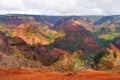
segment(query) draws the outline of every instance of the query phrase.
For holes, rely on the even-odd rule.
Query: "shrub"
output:
[[[115,59],[114,56],[114,54],[109,54],[106,52],[101,53],[103,54],[97,54],[99,55],[95,58],[96,60],[96,67],[97,69],[108,70],[115,68],[114,67],[113,63]]]
[[[34,59],[34,55],[29,53],[27,53],[26,55],[25,53],[25,58],[33,60]]]
[[[53,65],[57,71],[78,71],[82,69],[84,69],[84,61],[79,59],[79,56],[77,57],[73,55],[65,54],[60,60],[53,64]]]

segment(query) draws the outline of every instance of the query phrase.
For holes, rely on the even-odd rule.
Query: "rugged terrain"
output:
[[[29,79],[36,80],[41,80],[39,79],[46,80],[80,80],[78,79],[87,80],[101,80],[99,79],[108,80],[118,80],[120,79],[119,75],[120,67],[120,22],[119,15],[107,16],[51,16],[29,15],[17,15],[13,14],[15,15],[0,15],[0,70],[0,80],[31,80]]]

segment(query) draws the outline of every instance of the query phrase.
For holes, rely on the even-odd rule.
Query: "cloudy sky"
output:
[[[0,0],[0,14],[31,14],[48,15],[115,15],[120,14],[120,0]]]

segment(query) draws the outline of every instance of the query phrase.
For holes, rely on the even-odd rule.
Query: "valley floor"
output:
[[[0,68],[0,80],[120,80],[120,73],[116,73],[110,72],[100,71],[88,70],[74,73],[70,73],[54,72],[52,70],[52,72],[46,69],[23,69],[7,68]]]

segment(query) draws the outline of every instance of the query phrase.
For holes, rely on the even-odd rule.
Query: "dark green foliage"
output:
[[[105,54],[104,52],[100,52],[100,53],[96,55],[93,59],[96,64],[98,64],[100,60]]]
[[[97,38],[97,41],[101,47],[106,47],[113,41],[111,40],[107,40],[99,38]]]
[[[71,42],[69,41],[69,37],[65,36],[65,37],[55,39],[54,46],[55,47],[60,48],[64,50],[66,50],[70,52],[74,52],[79,49],[80,43],[80,42],[76,40],[75,42]],[[80,37],[75,37],[78,38]]]

